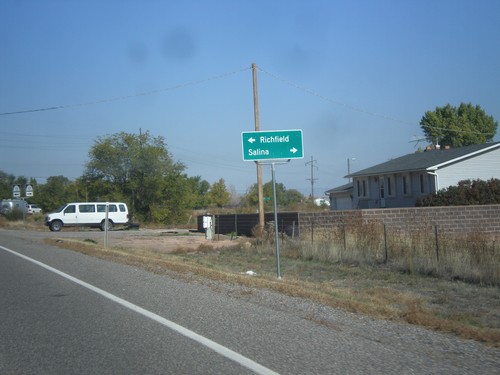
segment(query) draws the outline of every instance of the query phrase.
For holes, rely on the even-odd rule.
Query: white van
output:
[[[56,232],[61,230],[63,226],[81,226],[97,228],[105,230],[106,207],[108,207],[108,230],[112,229],[114,225],[121,224],[127,224],[129,219],[128,216],[128,209],[126,203],[110,202],[81,202],[79,203],[72,203],[66,204],[61,207],[55,212],[47,214],[45,218],[45,223],[51,230]]]

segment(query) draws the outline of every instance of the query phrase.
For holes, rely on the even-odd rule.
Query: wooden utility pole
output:
[[[262,171],[262,166],[259,160],[256,162],[257,168],[257,178],[259,209],[258,207],[259,215],[259,225],[261,234],[264,229],[265,224],[264,215],[264,203],[263,194]],[[260,131],[259,115],[258,104],[258,98],[257,75],[256,65],[255,63],[252,64],[253,80],[253,87],[254,107],[254,111],[255,131]]]

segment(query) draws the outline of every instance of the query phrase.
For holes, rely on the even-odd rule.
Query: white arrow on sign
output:
[[[291,150],[290,148],[290,152],[292,152],[294,154],[298,151],[294,146]]]
[[[254,141],[255,143],[256,139],[252,137],[251,136],[248,140],[248,143],[249,141],[252,145]]]

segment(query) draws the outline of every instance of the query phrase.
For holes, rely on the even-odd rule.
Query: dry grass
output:
[[[458,233],[442,233],[430,225],[404,230],[394,230],[379,223],[358,221],[337,226],[327,230],[314,230],[313,235],[302,232],[302,238],[307,240],[300,240],[298,254],[304,259],[313,259],[328,262],[364,263],[372,266],[383,262],[389,264],[394,269],[405,272],[436,276],[442,278],[457,279],[475,283],[500,286],[500,248],[499,239],[488,233],[474,232],[462,234]]]
[[[46,230],[48,229],[44,225],[44,215],[41,213],[31,215],[27,215],[24,220],[20,220],[16,221],[8,220],[4,216],[0,215],[0,227],[8,229],[37,231]]]
[[[88,254],[97,257],[140,267],[152,272],[161,273],[174,271],[173,275],[188,280],[195,275],[214,280],[240,284],[253,288],[265,288],[291,296],[304,298],[325,305],[392,321],[405,322],[456,335],[463,338],[476,340],[495,347],[500,347],[500,291],[498,287],[473,284],[458,280],[447,280],[394,269],[380,262],[369,265],[359,261],[349,262],[343,246],[334,251],[318,242],[313,249],[301,250],[301,245],[289,242],[282,244],[281,268],[283,279],[277,280],[274,244],[250,245],[249,242],[228,248],[217,248],[206,244],[195,249],[183,247],[171,252],[138,247],[104,249],[90,241],[63,240],[51,240],[52,244]],[[249,270],[257,272],[256,278],[242,274]]]

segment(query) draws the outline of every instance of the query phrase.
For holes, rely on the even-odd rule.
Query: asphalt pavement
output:
[[[43,244],[42,240],[51,232],[25,232],[0,229],[0,374],[7,374],[137,374],[234,374],[257,373],[314,374],[500,374],[500,350],[407,324],[397,324],[348,313],[272,292],[191,277],[181,277],[167,272],[163,275],[153,274],[138,268],[110,262]]]

